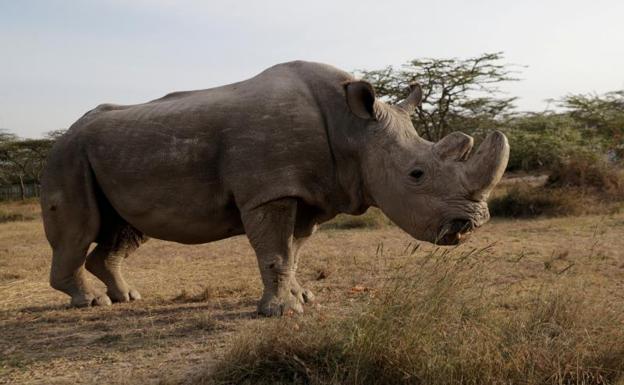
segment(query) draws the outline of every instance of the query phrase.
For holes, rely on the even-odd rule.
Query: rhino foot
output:
[[[314,302],[315,298],[314,294],[309,290],[304,288],[295,280],[294,281],[294,287],[295,287],[293,295],[296,295],[301,297],[303,301],[303,303],[310,303]]]
[[[137,290],[133,289],[129,289],[125,291],[111,290],[107,291],[107,294],[114,303],[123,303],[138,300],[142,298],[140,294]]]
[[[258,306],[258,312],[266,316],[281,316],[295,313],[300,314],[304,312],[303,305],[314,301],[314,296],[311,291],[304,288],[294,279],[291,279],[277,294],[265,293]]]
[[[70,306],[80,308],[84,307],[97,306],[110,306],[112,303],[111,299],[105,294],[101,295],[89,294],[81,294],[72,297],[70,304]]]

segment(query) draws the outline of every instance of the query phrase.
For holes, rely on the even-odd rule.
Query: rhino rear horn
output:
[[[473,155],[469,159],[466,163],[466,182],[473,194],[486,198],[497,183],[500,181],[507,166],[509,155],[509,145],[506,137],[501,131],[495,131],[487,136]]]
[[[474,141],[472,137],[460,132],[453,132],[436,143],[433,147],[433,151],[440,159],[445,160],[463,161],[467,159],[470,152],[473,147]]]
[[[396,105],[401,108],[410,114],[414,112],[415,109],[421,105],[422,101],[422,89],[418,83],[413,83],[409,85],[409,95],[404,100]]]

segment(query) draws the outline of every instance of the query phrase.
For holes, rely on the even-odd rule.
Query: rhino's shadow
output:
[[[242,323],[258,317],[255,308],[255,298],[243,298],[236,300],[226,300],[215,303],[210,302],[194,303],[176,303],[172,301],[144,301],[128,304],[119,304],[103,308],[71,309],[64,305],[31,306],[8,312],[0,312],[0,328],[4,337],[0,340],[0,362],[5,362],[10,367],[18,368],[62,358],[67,359],[88,360],[107,353],[124,353],[153,349],[167,349],[186,344],[209,344],[221,334],[230,332]]]

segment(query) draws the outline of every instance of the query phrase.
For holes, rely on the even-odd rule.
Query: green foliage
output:
[[[0,130],[0,186],[5,185],[20,184],[22,199],[25,199],[25,183],[33,183],[40,184],[40,178],[48,153],[58,136],[55,136],[58,131],[54,132],[50,137],[42,139],[22,139],[4,130]]]
[[[486,53],[476,57],[465,59],[414,59],[398,69],[390,66],[380,70],[361,71],[362,77],[373,85],[377,93],[391,103],[396,103],[408,95],[407,85],[416,82],[423,88],[422,106],[418,108],[413,118],[413,123],[420,135],[429,140],[436,141],[453,131],[460,130],[470,133],[478,133],[497,125],[497,120],[512,109],[515,98],[501,98],[497,85],[502,82],[518,80],[512,76],[513,72],[508,64],[500,64],[503,57],[502,53]]]
[[[4,129],[0,129],[0,144],[1,144],[17,140],[17,136],[9,132],[8,130]]]
[[[581,124],[581,130],[585,135],[592,136],[600,136],[609,144],[609,148],[617,153],[621,159],[624,155],[624,90],[609,92],[602,95],[585,95],[581,94],[569,95],[561,99],[559,103],[562,107],[566,108],[573,119]]]
[[[606,153],[606,146],[603,138],[589,135],[581,130],[581,124],[569,114],[548,112],[517,115],[510,119],[505,130],[510,142],[510,157],[508,167],[508,171],[520,171],[549,170],[564,163],[569,159],[577,157],[599,156]]]
[[[600,95],[570,95],[560,99],[559,104],[566,111],[518,115],[511,118],[508,122],[506,131],[510,140],[511,151],[508,169],[530,171],[538,169],[546,169],[559,172],[565,167],[575,167],[574,159],[582,159],[575,166],[592,163],[595,165],[599,163],[599,158],[609,158],[616,161],[624,158],[624,90]]]
[[[67,129],[56,129],[58,130],[53,130],[45,133],[44,137],[51,140],[55,141],[62,137],[67,131]]]
[[[38,182],[48,153],[54,142],[49,139],[16,139],[0,143],[0,165],[4,174],[15,181],[27,179]]]

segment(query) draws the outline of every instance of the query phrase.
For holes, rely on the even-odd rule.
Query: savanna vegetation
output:
[[[37,189],[40,184],[41,173],[43,169],[47,155],[55,140],[63,134],[65,130],[58,130],[47,133],[44,138],[34,139],[28,139],[20,138],[14,134],[5,129],[0,129],[0,188],[14,185],[19,187],[19,198],[23,200],[27,199],[27,194],[26,185],[30,185],[35,186],[33,195],[37,195]],[[7,195],[6,198],[12,198]]]
[[[552,109],[541,112],[517,112],[514,98],[499,91],[503,82],[520,81],[522,67],[507,65],[501,52],[465,59],[416,59],[402,66],[358,72],[375,86],[379,96],[393,102],[405,97],[406,85],[417,80],[423,87],[425,99],[412,120],[421,137],[434,141],[457,129],[472,135],[478,140],[491,129],[504,130],[512,147],[507,176],[490,197],[490,211],[495,218],[464,244],[450,249],[417,242],[392,224],[375,208],[358,217],[340,216],[325,224],[302,251],[299,279],[317,295],[317,305],[307,306],[305,315],[271,319],[257,318],[254,305],[262,290],[253,252],[243,236],[205,245],[185,246],[151,239],[126,261],[128,278],[146,298],[140,302],[103,308],[66,309],[66,297],[48,286],[50,251],[44,237],[37,200],[25,198],[24,185],[38,184],[46,153],[62,131],[53,132],[42,139],[24,139],[0,130],[0,186],[23,186],[17,201],[0,202],[0,383],[239,384],[624,384],[624,173],[624,91],[588,95],[568,94],[551,100]]]
[[[244,236],[192,247],[151,239],[125,262],[128,279],[143,293],[143,301],[101,308],[68,309],[66,296],[48,287],[50,252],[43,233],[36,200],[1,205],[5,213],[16,213],[30,218],[0,224],[0,383],[21,384],[277,384],[622,384],[624,380],[624,259],[624,213],[560,218],[494,219],[464,244],[450,250],[415,241],[396,227],[383,222],[383,216],[374,209],[366,214],[366,226],[350,226],[348,216],[322,229],[304,247],[299,269],[300,281],[316,294],[318,304],[307,306],[305,314],[277,319],[258,318],[254,310],[262,288],[253,252]]]

